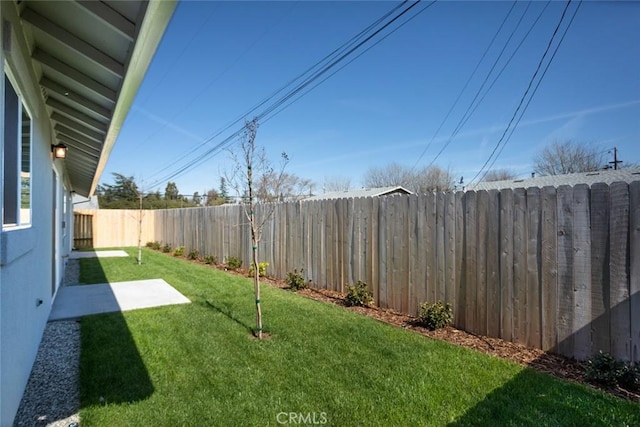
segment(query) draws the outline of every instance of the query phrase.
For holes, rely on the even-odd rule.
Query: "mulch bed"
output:
[[[580,383],[592,388],[601,390],[617,397],[640,403],[640,394],[633,393],[620,387],[610,388],[601,387],[587,382],[584,375],[586,363],[541,350],[506,341],[498,338],[486,337],[460,330],[450,326],[435,330],[431,330],[419,325],[416,318],[388,309],[372,306],[360,307],[349,307],[344,304],[345,294],[331,290],[306,288],[296,292],[301,295],[314,300],[341,306],[347,309],[392,325],[406,329],[430,338],[448,342],[460,346],[473,349],[480,352],[512,361],[523,366],[527,366],[564,380]],[[272,278],[262,277],[260,281],[281,289],[289,289],[284,281],[276,280]],[[248,277],[248,271],[244,269],[230,270],[223,265],[214,266],[228,273]]]

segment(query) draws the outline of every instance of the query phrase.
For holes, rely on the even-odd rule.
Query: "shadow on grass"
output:
[[[251,334],[253,335],[255,331],[251,326],[245,323],[236,316],[229,310],[218,306],[214,304],[207,300],[206,300],[201,304],[208,308],[210,308],[224,315],[245,329]]]
[[[640,425],[640,403],[622,400],[616,401],[611,397],[604,394],[586,400],[583,387],[565,380],[561,385],[552,383],[552,378],[531,368],[526,368],[510,380],[490,393],[480,402],[449,426],[502,425],[571,425],[581,426],[604,425]],[[621,332],[622,327],[617,328],[618,335],[607,341],[597,333],[602,324],[630,325],[635,325],[630,321],[640,314],[640,291],[620,303],[611,308],[562,340],[558,340],[550,353],[567,354],[579,349],[588,354],[594,355],[601,351],[614,354],[616,358],[627,360],[637,358],[639,349],[628,339],[624,339],[629,331]],[[553,358],[553,354],[541,356],[530,364],[548,365],[548,360]],[[638,326],[630,326],[635,329],[631,332],[638,333]]]
[[[79,259],[80,265],[80,275],[79,279],[80,283],[107,283],[108,280],[103,269],[99,258],[83,258]]]
[[[113,312],[103,314],[86,316],[81,319],[80,392],[80,398],[81,408],[97,405],[126,403],[143,400],[152,395],[154,388],[145,365],[122,312]],[[82,259],[81,270],[87,269],[93,282],[106,283],[107,279],[98,258]]]

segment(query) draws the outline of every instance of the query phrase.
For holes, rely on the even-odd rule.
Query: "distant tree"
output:
[[[220,177],[220,189],[218,197],[222,199],[223,199],[223,203],[229,203],[231,200],[229,196],[228,191],[226,179],[225,177]]]
[[[197,205],[201,205],[202,199],[202,198],[199,193],[200,192],[196,192],[193,194],[192,201],[193,203]]]
[[[223,204],[226,203],[225,199],[221,197],[219,192],[214,189],[212,189],[207,191],[206,196],[206,200],[205,205],[208,206],[218,206]]]
[[[166,187],[165,190],[165,199],[168,200],[178,200],[180,195],[177,186],[174,182],[168,182]]]
[[[270,171],[261,175],[256,186],[256,197],[259,202],[273,202],[296,201],[306,197],[312,194],[315,184],[310,180],[299,177],[295,175],[284,172],[280,173],[274,171]]]
[[[429,191],[451,191],[454,187],[454,179],[450,170],[441,168],[434,165],[415,171],[407,167],[394,162],[382,167],[372,167],[367,170],[363,178],[363,183],[369,188],[396,186],[401,186],[411,191],[418,193],[423,193]]]
[[[408,188],[411,184],[411,180],[412,174],[409,168],[406,167],[395,162],[393,162],[383,167],[371,167],[364,173],[363,182],[366,187],[373,188],[396,186],[401,186]]]
[[[98,185],[96,192],[101,208],[108,209],[125,209],[138,208],[139,189],[133,176],[128,177],[119,173],[112,173],[114,184],[104,184]]]
[[[323,190],[329,192],[350,190],[351,186],[351,178],[343,176],[328,176],[330,177],[325,177],[324,181]]]
[[[454,189],[454,178],[452,172],[448,169],[444,169],[433,164],[432,166],[423,168],[415,173],[414,182],[410,184],[408,189],[418,193],[423,193],[431,191],[450,191]]]
[[[538,155],[534,158],[534,170],[537,174],[544,175],[554,175],[585,172],[591,172],[602,169],[606,166],[603,154],[598,148],[584,144],[577,143],[571,140],[559,141],[556,140],[542,149]]]
[[[487,172],[482,181],[488,182],[508,180],[512,180],[517,178],[517,174],[513,171],[509,169],[494,169]]]

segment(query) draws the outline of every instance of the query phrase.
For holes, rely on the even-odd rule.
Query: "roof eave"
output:
[[[94,193],[118,136],[142,81],[168,25],[178,0],[150,0],[134,46],[128,68],[116,103],[111,121],[107,131],[102,150],[88,194],[81,194],[89,198]]]

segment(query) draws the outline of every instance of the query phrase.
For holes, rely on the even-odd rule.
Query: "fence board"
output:
[[[488,246],[488,213],[489,195],[487,191],[481,191],[477,193],[477,232],[476,251],[477,263],[476,286],[476,300],[475,304],[476,312],[476,325],[475,332],[482,335],[487,335],[487,309],[488,305],[487,288],[487,254],[490,249]]]
[[[436,212],[436,202],[435,193],[431,192],[425,195],[426,201],[425,205],[426,209],[426,231],[425,240],[426,254],[425,252],[426,270],[427,301],[434,304],[437,300],[436,288],[437,284],[436,259]]]
[[[456,278],[456,298],[454,308],[454,320],[456,325],[460,325],[462,323],[464,316],[463,308],[465,303],[464,294],[464,288],[465,282],[463,270],[463,254],[464,246],[463,242],[464,236],[464,220],[463,197],[463,192],[455,192],[456,220],[455,224],[456,232],[455,250],[458,255],[455,260]]]
[[[520,188],[514,190],[514,220],[513,224],[514,228],[513,241],[513,279],[514,283],[513,292],[513,338],[514,342],[527,345],[527,307],[526,294],[527,272],[527,228],[526,191]]]
[[[591,247],[589,205],[589,187],[585,184],[574,186],[573,203],[573,237],[574,259],[573,267],[574,289],[574,322],[573,326],[574,336],[574,355],[581,359],[585,359],[590,355],[591,347],[591,332],[590,328],[591,314]]]
[[[573,243],[572,212],[573,190],[567,186],[562,186],[558,188],[557,200],[558,206],[558,215],[558,237],[557,241],[558,249],[557,257],[558,279],[558,299],[557,328],[558,344],[557,351],[561,354],[570,356],[574,350],[572,328],[573,324],[574,294],[572,289],[573,285]]]
[[[541,240],[541,236],[540,217],[541,213],[540,206],[540,192],[539,188],[529,188],[526,195],[527,201],[527,222],[528,228],[527,232],[528,236],[527,241],[527,276],[526,299],[527,311],[526,315],[528,328],[527,333],[527,345],[532,347],[541,348],[541,326],[540,313],[541,309],[540,278],[539,272],[540,264],[539,244]]]
[[[557,343],[556,321],[558,288],[557,277],[557,240],[558,236],[557,227],[557,200],[555,187],[543,187],[541,197],[541,236],[542,240],[541,245],[541,303],[542,307],[541,316],[541,321],[542,349],[546,351],[551,351],[556,347]]]
[[[486,255],[487,267],[486,272],[487,306],[487,332],[489,336],[496,337],[500,337],[500,296],[501,296],[499,279],[500,245],[499,232],[500,228],[499,213],[499,193],[496,189],[488,192],[487,236],[487,251]]]
[[[407,312],[411,315],[417,315],[420,302],[420,287],[419,270],[420,260],[418,254],[419,242],[419,224],[417,206],[418,208],[418,198],[415,194],[408,197],[407,219],[408,223],[406,239],[408,243],[408,272],[409,276],[408,283],[408,294],[409,298]]]
[[[611,203],[610,220],[611,239],[610,254],[610,280],[611,302],[611,355],[618,359],[630,360],[631,355],[630,340],[631,336],[630,325],[630,285],[628,273],[629,241],[629,189],[626,183],[617,182],[612,184],[610,188]]]
[[[445,274],[444,278],[445,288],[445,294],[444,298],[446,302],[450,303],[455,309],[456,305],[456,259],[457,257],[455,244],[456,240],[456,214],[455,193],[450,192],[445,194],[444,209],[444,250],[443,254],[445,265]]]
[[[609,250],[608,246],[609,236],[609,186],[605,184],[594,184],[591,188],[590,206],[591,228],[591,296],[592,338],[591,353],[603,352],[610,353],[609,327],[610,321],[610,297],[609,274]]]
[[[630,210],[630,215],[629,219],[630,223],[630,234],[629,238],[630,248],[630,313],[631,319],[630,323],[631,331],[631,360],[640,362],[640,180],[630,184],[629,188]]]
[[[476,320],[477,288],[477,261],[476,238],[477,234],[476,199],[476,192],[470,191],[465,194],[465,217],[464,221],[465,231],[465,293],[465,329],[472,332],[477,333],[479,328]]]
[[[513,291],[514,287],[513,268],[513,237],[514,233],[513,190],[509,189],[505,189],[500,191],[500,245],[499,249],[500,257],[500,305],[501,317],[500,322],[501,328],[499,337],[509,341],[513,340]]]
[[[436,208],[436,245],[435,249],[436,267],[436,301],[445,301],[445,258],[444,235],[444,193],[438,191],[435,196]]]
[[[378,274],[379,282],[378,286],[379,306],[384,308],[388,308],[389,304],[387,292],[388,278],[387,262],[389,250],[389,243],[387,235],[387,220],[388,198],[382,198],[379,200],[378,223],[379,247],[378,267],[379,266]]]

